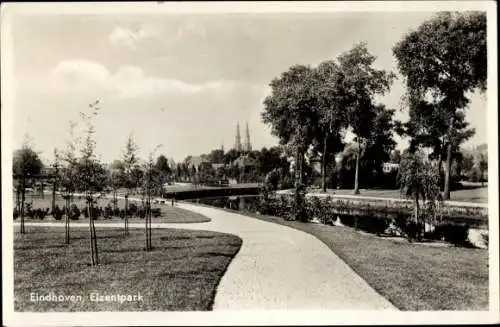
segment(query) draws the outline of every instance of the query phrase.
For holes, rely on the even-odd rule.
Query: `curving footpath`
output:
[[[206,230],[233,234],[242,238],[243,242],[240,250],[230,264],[218,287],[213,310],[232,309],[314,309],[355,310],[397,310],[393,305],[374,290],[344,262],[323,243],[312,235],[284,226],[263,221],[218,209],[183,203],[179,203],[178,207],[205,215],[210,218],[212,222],[188,224],[152,224],[152,228],[174,228]],[[96,227],[115,227],[124,225],[111,223],[102,224],[96,223]],[[130,227],[145,227],[140,223],[132,223]],[[30,225],[48,225],[45,223],[30,223]],[[87,224],[73,224],[72,226],[80,225],[85,228]]]

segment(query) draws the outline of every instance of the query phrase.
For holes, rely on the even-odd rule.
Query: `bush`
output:
[[[16,220],[19,216],[19,212],[16,206],[13,211],[13,219]]]
[[[81,214],[81,212],[77,206],[76,204],[72,204],[69,211],[69,218],[73,220],[78,220]]]
[[[125,217],[125,211],[126,210],[123,209],[119,210],[119,214],[120,218],[124,219]]]
[[[411,221],[406,224],[403,230],[403,232],[407,235],[408,239],[410,242],[415,239],[419,241],[421,241],[423,237],[424,236],[422,232],[424,229],[424,224],[417,222]]]
[[[456,246],[463,246],[467,247],[471,246],[468,240],[468,235],[470,227],[468,224],[461,224],[446,223],[436,226],[433,235],[435,239],[444,240]]]
[[[136,215],[138,211],[138,207],[136,203],[132,202],[129,202],[128,207],[127,214],[128,216],[132,216]]]
[[[53,212],[53,216],[55,220],[61,220],[63,216],[64,212],[62,209],[60,209],[58,205],[56,205]]]
[[[161,215],[161,209],[159,208],[152,208],[151,211],[152,216],[155,217],[160,217]]]
[[[108,219],[112,217],[113,215],[113,211],[112,207],[110,203],[108,203],[104,209],[104,218]]]
[[[113,215],[117,217],[121,217],[121,212],[119,208],[115,208],[117,209],[113,210]]]
[[[358,217],[357,223],[357,227],[362,230],[367,232],[372,233],[379,235],[384,233],[384,231],[388,228],[389,224],[389,220],[372,214],[367,215]]]

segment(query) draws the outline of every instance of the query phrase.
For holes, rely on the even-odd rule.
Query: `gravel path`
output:
[[[317,309],[360,310],[397,310],[394,306],[374,290],[323,243],[312,235],[284,226],[262,221],[234,213],[226,212],[218,209],[198,206],[179,202],[178,207],[199,213],[211,218],[212,222],[187,224],[166,224],[152,223],[152,228],[176,228],[214,231],[233,234],[242,238],[243,243],[239,252],[230,264],[218,287],[213,310],[234,309]],[[100,224],[96,222],[98,228],[124,226],[120,223],[112,223]],[[144,228],[144,223],[131,223],[129,228]],[[76,223],[72,222],[72,226],[88,227],[88,223]],[[44,225],[48,223],[28,223],[32,225]]]

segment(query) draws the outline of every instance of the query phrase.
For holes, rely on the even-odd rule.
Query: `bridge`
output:
[[[196,186],[167,188],[164,197],[168,199],[185,200],[195,199],[209,197],[223,197],[230,196],[253,195],[259,195],[259,183],[243,183],[241,184],[236,184],[224,186],[215,186],[211,187],[205,186],[194,187]]]

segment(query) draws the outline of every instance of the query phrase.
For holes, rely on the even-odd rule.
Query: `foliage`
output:
[[[411,198],[414,202],[415,212],[413,219],[413,223],[419,226],[425,222],[436,222],[439,205],[435,205],[441,198],[439,187],[439,172],[437,167],[429,162],[424,160],[421,153],[414,153],[406,152],[403,156],[400,166],[399,173],[399,181],[401,189],[401,193],[407,198]],[[424,216],[420,210],[420,201],[423,201],[425,213]],[[408,234],[410,241],[413,235]]]
[[[487,68],[486,31],[486,14],[482,12],[469,12],[459,13],[443,12],[420,25],[417,30],[412,31],[405,36],[393,49],[401,74],[405,77],[407,89],[407,100],[410,106],[410,125],[414,122],[415,126],[410,126],[409,134],[416,138],[414,142],[433,147],[435,154],[441,155],[447,147],[446,159],[447,165],[445,180],[445,199],[449,199],[451,160],[452,153],[457,150],[460,143],[471,135],[474,131],[465,129],[467,125],[464,119],[464,111],[471,100],[466,96],[476,89],[486,91]],[[424,134],[419,133],[424,128]]]
[[[70,219],[74,220],[78,220],[81,214],[81,213],[79,209],[76,204],[72,204],[70,207],[69,213]]]

